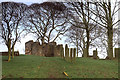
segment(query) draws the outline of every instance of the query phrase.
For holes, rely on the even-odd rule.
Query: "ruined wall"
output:
[[[55,56],[59,56],[59,58],[62,54],[63,53],[64,53],[63,45],[62,44],[60,45],[55,46],[54,55]]]
[[[48,55],[49,53],[49,57],[51,57],[56,56],[54,55],[55,45],[50,45],[49,43],[48,47],[49,46],[48,50],[49,49]]]
[[[32,53],[30,54],[35,55],[44,56],[42,53],[42,47],[39,42],[35,42],[33,43],[31,49],[32,47]]]
[[[33,42],[32,40],[25,43],[25,54],[34,55],[44,56],[49,57],[57,56],[61,56],[62,53],[64,53],[63,45],[56,45],[56,42],[51,42],[48,44],[49,43],[45,43],[42,45],[41,46],[39,42]]]
[[[47,57],[51,57],[55,56],[54,53],[55,48],[56,44],[55,42],[52,42],[48,44],[46,43],[42,45],[43,49],[42,50],[44,51],[42,51],[45,55]]]
[[[47,57],[51,57],[55,55],[52,55],[50,49],[50,45],[46,44],[42,46],[42,53]]]
[[[25,43],[25,54],[30,55],[31,55],[31,49],[33,42],[33,40],[31,40]]]

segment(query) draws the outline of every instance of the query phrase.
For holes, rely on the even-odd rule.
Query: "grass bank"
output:
[[[17,56],[9,62],[6,61],[8,57],[7,56],[3,56],[2,59],[2,77],[5,78],[67,78],[63,73],[64,71],[68,74],[69,78],[118,78],[118,61],[116,60],[96,60],[89,58],[76,58],[76,62],[74,63],[67,62],[63,59],[59,57],[44,57],[29,55],[25,55],[27,56]]]

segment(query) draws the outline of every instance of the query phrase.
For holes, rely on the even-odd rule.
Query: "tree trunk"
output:
[[[42,37],[41,42],[42,40],[42,46],[44,43],[44,37]]]
[[[73,51],[73,60],[75,63],[76,53],[76,48],[74,48]]]
[[[12,58],[14,58],[14,46],[13,44],[12,53]]]
[[[107,56],[108,54],[108,59],[112,59],[113,57],[113,31],[112,27],[110,28],[109,28],[107,33],[108,35],[108,51]]]
[[[73,52],[73,48],[70,48],[70,59],[72,63],[72,58]]]
[[[87,36],[87,40],[86,51],[87,57],[89,57],[89,32],[90,31],[86,30]]]
[[[68,61],[69,57],[69,49],[67,43],[65,46],[65,60]]]
[[[108,59],[113,59],[113,29],[112,22],[111,9],[111,2],[109,2],[108,6],[109,4],[108,9],[109,14],[108,12],[109,18],[106,17],[106,18],[108,22],[107,21],[107,25],[108,33],[107,31],[108,39],[108,54],[107,52],[108,56]]]
[[[83,38],[83,57],[87,57],[86,45],[84,44],[86,44]]]
[[[78,40],[77,42],[77,58],[78,56]]]
[[[11,59],[11,41],[9,37],[8,40],[8,63]]]
[[[87,49],[85,47],[83,50],[83,57],[87,57],[87,53],[86,55],[87,52]]]

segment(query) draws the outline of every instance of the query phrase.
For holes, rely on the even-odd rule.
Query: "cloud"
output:
[[[1,2],[11,1],[18,2],[34,2],[32,3],[39,2],[43,2],[43,0],[2,0]]]
[[[1,2],[19,2],[24,3],[28,5],[32,4],[33,3],[42,3],[43,1],[47,1],[45,0],[4,0],[0,1]]]

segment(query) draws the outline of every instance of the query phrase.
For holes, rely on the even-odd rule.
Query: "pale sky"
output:
[[[29,41],[30,40],[36,41],[35,40],[35,39],[33,35],[32,34],[28,34],[27,36],[23,38],[22,36],[21,41],[21,43],[19,42],[16,43],[15,47],[15,51],[17,51],[17,49],[20,53],[21,54],[25,54],[25,42]],[[44,1],[50,1],[48,2],[53,1],[55,0],[0,0],[0,2],[12,1],[15,2],[21,2],[26,4],[29,5],[33,3],[42,3]],[[0,52],[3,51],[7,51],[7,48],[5,44],[1,42],[1,39],[0,41]],[[56,44],[66,44],[65,39],[66,38],[62,38],[62,40],[55,41],[58,43]],[[99,54],[99,57],[102,58],[105,56]],[[92,54],[92,50],[91,49],[90,54]],[[62,0],[56,0],[59,1],[64,1]],[[116,1],[117,0],[112,0],[112,1]],[[78,55],[81,56],[81,54]],[[68,1],[70,0],[65,0]],[[120,0],[118,0],[119,2]],[[93,50],[94,50],[94,49],[93,48]]]

